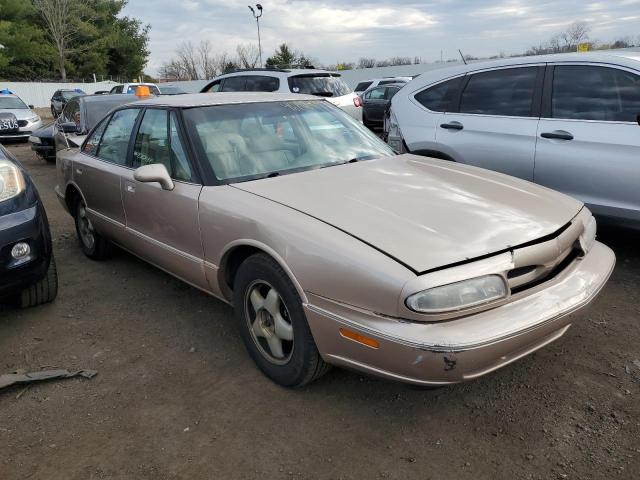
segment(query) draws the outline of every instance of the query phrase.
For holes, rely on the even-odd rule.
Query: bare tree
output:
[[[202,78],[206,79],[210,79],[214,77],[218,74],[218,70],[215,57],[212,52],[212,46],[210,40],[202,40],[198,47],[198,59],[199,67]]]
[[[236,51],[238,59],[238,63],[241,68],[254,68],[259,66],[259,49],[257,45],[253,44],[240,44],[236,46]]]
[[[66,81],[66,60],[72,49],[81,27],[81,22],[90,20],[90,9],[88,8],[87,0],[33,0],[34,6],[44,20],[46,30],[57,52],[59,68],[60,74],[62,81]]]
[[[582,21],[578,22],[575,22],[569,26],[567,30],[559,34],[559,39],[564,43],[563,48],[564,51],[571,51],[575,50],[579,44],[587,41],[589,37],[590,28],[587,22]]]
[[[199,66],[198,52],[191,42],[187,41],[180,44],[176,52],[177,59],[176,59],[187,80],[197,80],[200,78],[198,65]]]
[[[375,58],[371,58],[361,57],[358,61],[357,68],[371,68],[375,67],[377,62]]]

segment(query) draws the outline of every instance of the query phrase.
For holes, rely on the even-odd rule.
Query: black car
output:
[[[55,119],[63,110],[68,101],[76,97],[81,95],[85,95],[85,92],[80,89],[62,89],[56,91],[53,95],[50,102],[51,104],[51,113]]]
[[[14,302],[23,307],[29,307],[52,301],[56,297],[58,284],[56,267],[53,255],[50,230],[44,207],[35,186],[20,163],[0,144],[0,301]]]
[[[364,125],[372,129],[383,127],[385,112],[390,105],[392,97],[406,84],[401,83],[399,84],[390,84],[382,86],[378,86],[368,89],[362,94],[363,108],[363,121]]]
[[[47,162],[54,163],[56,159],[56,152],[54,140],[56,126],[54,121],[32,132],[28,139],[31,145],[31,149],[41,158]]]

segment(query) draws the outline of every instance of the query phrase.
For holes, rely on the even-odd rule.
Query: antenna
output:
[[[460,49],[458,49],[458,51],[461,57],[464,64],[467,65],[467,62],[464,57]]]

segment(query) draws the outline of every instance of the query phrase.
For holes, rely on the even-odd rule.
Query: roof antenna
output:
[[[460,49],[458,49],[458,51],[461,57],[464,64],[467,65],[467,62],[464,57]]]

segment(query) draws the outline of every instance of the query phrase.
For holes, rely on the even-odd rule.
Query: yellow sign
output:
[[[582,43],[577,45],[577,52],[583,53],[584,52],[588,52],[590,49],[590,44],[588,43]]]

